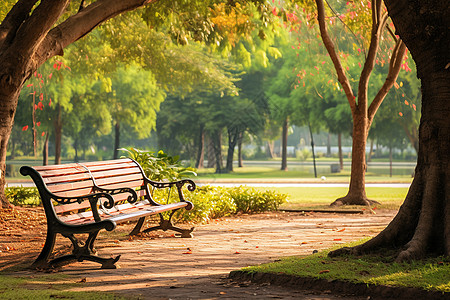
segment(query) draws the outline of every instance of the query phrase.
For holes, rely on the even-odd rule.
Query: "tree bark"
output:
[[[118,159],[119,155],[120,139],[120,123],[117,121],[115,125],[115,135],[114,146],[114,150],[113,159]]]
[[[204,167],[204,163],[205,143],[205,135],[204,126],[201,126],[199,132],[198,146],[196,163],[196,167],[197,169],[201,169]]]
[[[44,143],[43,148],[43,166],[49,165],[48,164],[48,147],[49,137],[49,133],[47,132],[46,134]]]
[[[219,174],[223,173],[226,171],[223,167],[222,149],[222,143],[221,138],[222,140],[221,133],[218,131],[213,134],[213,144],[215,163],[216,170],[215,172]]]
[[[343,156],[342,149],[342,134],[340,133],[338,133],[338,153],[340,166],[340,170],[343,170],[344,168]]]
[[[61,159],[62,139],[62,126],[63,128],[62,121],[62,111],[61,107],[58,103],[57,106],[56,111],[57,115],[54,121],[53,120],[55,135],[55,164],[61,164]]]
[[[227,153],[226,170],[228,172],[232,172],[233,170],[233,165],[234,151],[238,141],[239,135],[239,130],[237,127],[230,129],[228,129],[228,149]]]
[[[214,168],[216,159],[215,160],[214,142],[212,136],[213,135],[208,135],[207,152],[207,158],[208,162],[207,164],[207,168]]]
[[[244,167],[243,158],[242,148],[243,140],[243,136],[244,136],[243,132],[241,132],[239,133],[238,142],[238,167],[240,168]]]
[[[286,171],[288,170],[287,163],[287,150],[288,130],[288,118],[287,118],[283,121],[282,130],[282,142],[281,161],[281,169],[282,171]]]
[[[363,114],[356,114],[353,118],[352,154],[351,175],[348,193],[343,197],[338,199],[331,204],[332,206],[345,205],[370,205],[375,202],[367,198],[365,190],[365,178],[366,166],[365,151],[368,132],[368,118]]]
[[[398,213],[391,223],[378,235],[364,244],[351,248],[344,248],[331,252],[331,256],[339,255],[344,253],[359,254],[371,252],[386,248],[397,250],[397,261],[402,261],[422,258],[434,255],[450,255],[450,133],[450,124],[447,116],[450,111],[450,65],[449,33],[448,28],[450,15],[447,2],[438,0],[422,1],[394,0],[385,0],[390,15],[394,22],[397,32],[408,47],[416,63],[422,90],[422,112],[419,130],[419,146],[418,159],[414,178],[405,200]]]

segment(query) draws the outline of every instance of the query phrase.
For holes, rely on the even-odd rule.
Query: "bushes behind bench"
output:
[[[214,219],[238,213],[256,213],[277,210],[279,206],[286,201],[288,195],[279,193],[269,190],[261,192],[251,188],[242,186],[229,188],[223,187],[201,186],[191,193],[189,193],[188,200],[194,203],[194,209],[190,211],[181,210],[177,212],[175,216],[176,220],[184,222],[201,223]],[[24,187],[7,187],[5,190],[7,196],[12,204],[20,206],[33,206],[40,205],[40,199],[36,188]],[[157,195],[164,192],[161,190],[154,190],[156,198],[166,198],[166,195]],[[177,193],[172,193],[173,199],[176,202]]]

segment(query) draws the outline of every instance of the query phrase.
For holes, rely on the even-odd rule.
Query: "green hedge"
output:
[[[262,192],[254,189],[242,186],[229,188],[223,187],[202,186],[197,188],[194,192],[190,192],[186,191],[184,194],[186,199],[190,201],[194,204],[194,209],[190,211],[180,210],[175,217],[180,221],[199,223],[203,223],[210,220],[239,213],[258,213],[277,210],[279,206],[287,200],[287,195],[271,191],[266,191]],[[176,202],[176,199],[171,200]]]

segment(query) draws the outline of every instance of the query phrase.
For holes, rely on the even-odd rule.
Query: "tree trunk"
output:
[[[74,145],[75,154],[74,158],[74,162],[78,162],[79,161],[78,154],[78,138],[75,138]]]
[[[389,149],[389,159],[390,165],[389,163],[390,169],[390,177],[392,177],[393,173],[392,162],[393,164],[393,148],[390,144]]]
[[[286,118],[283,123],[282,128],[282,142],[281,161],[281,169],[282,171],[286,171],[288,170],[287,163],[287,150],[288,130],[288,118]]]
[[[328,133],[327,138],[327,153],[326,155],[327,157],[331,157],[331,135],[332,134]]]
[[[46,134],[44,143],[43,148],[43,166],[49,165],[48,164],[48,147],[49,137],[49,133],[47,132]]]
[[[312,124],[308,123],[309,133],[310,131],[311,144],[313,160],[314,175],[316,179],[317,177],[316,159],[315,156],[314,141],[313,134],[312,130],[311,125]]]
[[[221,137],[221,133],[216,131],[213,135],[213,145],[215,162],[216,170],[215,172],[219,174],[224,172],[223,163],[222,152],[221,150],[222,146]]]
[[[366,168],[365,151],[368,132],[368,120],[364,112],[358,112],[353,118],[353,130],[351,175],[349,187],[349,190],[346,196],[338,199],[331,204],[332,206],[345,205],[370,205],[376,202],[367,198],[365,190],[365,176]]]
[[[243,160],[242,146],[243,140],[243,132],[241,132],[239,133],[238,142],[238,167],[240,168],[244,167]]]
[[[344,168],[343,156],[342,149],[342,134],[340,133],[338,133],[338,153],[340,166],[340,170],[343,170]]]
[[[62,115],[61,117],[62,111],[61,107],[58,103],[57,106],[57,110],[56,108],[57,116],[54,121],[55,139],[55,164],[61,164],[61,154],[62,134]]]
[[[207,168],[214,168],[216,163],[214,147],[214,143],[213,139],[211,135],[209,135],[207,141],[208,139],[207,148],[207,158],[208,162],[207,164]]]
[[[227,172],[232,172],[233,170],[233,166],[234,150],[237,144],[239,136],[238,128],[228,129],[228,150],[227,155],[226,168]]]
[[[269,158],[272,159],[275,157],[274,152],[274,141],[267,141],[267,148],[266,152]]]
[[[422,89],[422,112],[419,130],[419,146],[418,159],[414,178],[405,200],[398,213],[391,223],[378,235],[364,244],[351,248],[343,248],[330,253],[331,256],[347,253],[358,254],[371,252],[386,248],[390,248],[398,251],[397,261],[419,259],[432,255],[450,255],[450,150],[450,124],[448,118],[450,107],[449,97],[450,93],[449,40],[449,32],[446,26],[450,17],[448,13],[448,2],[437,0],[424,1],[392,0],[385,0],[389,13],[393,20],[396,27],[396,31],[404,41],[415,60]]]
[[[367,158],[367,162],[371,162],[373,150],[374,145],[374,141],[372,138],[370,141],[369,153]]]
[[[8,79],[9,74],[1,72],[0,75],[0,202],[1,208],[8,208],[12,207],[12,206],[6,197],[4,192],[4,188],[6,184],[6,157],[8,140],[9,140],[13,124],[19,93],[15,93],[8,90],[8,88],[5,88],[3,81]]]
[[[118,159],[119,155],[120,139],[120,123],[118,122],[116,122],[115,127],[115,133],[114,150],[113,159]]]
[[[199,169],[203,168],[204,162],[205,142],[205,133],[203,125],[202,127],[201,125],[199,133],[198,148],[196,163],[196,168]]]

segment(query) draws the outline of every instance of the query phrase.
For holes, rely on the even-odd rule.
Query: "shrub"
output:
[[[174,181],[184,178],[197,175],[195,169],[188,167],[189,168],[182,167],[179,161],[179,156],[169,156],[161,150],[156,154],[150,151],[135,149],[136,148],[125,149],[123,148],[119,150],[127,152],[128,156],[138,162],[143,169],[145,174],[150,180],[159,181],[165,180]]]
[[[33,187],[5,187],[5,195],[13,205],[18,206],[38,206],[41,202],[41,200],[37,188]]]
[[[252,188],[242,187],[244,186],[230,188],[206,186],[202,186],[197,188],[194,192],[185,193],[186,198],[194,204],[194,209],[190,211],[181,210],[176,213],[175,218],[180,221],[204,223],[212,219],[223,217],[238,213],[259,213],[269,211],[277,210],[280,204],[284,203],[287,199],[287,195],[268,190],[269,191],[260,192]],[[170,201],[178,201],[175,198]],[[156,192],[155,196],[159,196]]]

